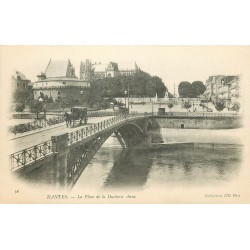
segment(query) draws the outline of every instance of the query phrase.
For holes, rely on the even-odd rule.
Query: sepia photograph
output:
[[[222,250],[249,249],[248,230],[250,219],[249,213],[250,195],[250,111],[250,64],[249,9],[246,1],[161,1],[78,1],[15,1],[1,1],[0,70],[0,221],[1,249],[7,250],[18,249],[108,249],[163,249]]]
[[[5,164],[1,170],[1,193],[0,202],[15,203],[249,203],[249,176],[250,172],[247,168],[247,157],[244,153],[248,135],[246,128],[247,118],[246,114],[245,93],[249,88],[246,84],[248,80],[246,73],[250,60],[250,46],[244,46],[34,46],[1,46],[1,73],[4,84],[0,88],[4,92],[5,106],[1,108],[4,113],[4,128],[3,135],[6,141],[4,151]]]

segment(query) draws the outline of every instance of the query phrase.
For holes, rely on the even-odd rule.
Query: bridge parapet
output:
[[[12,172],[18,170],[19,170],[30,164],[35,163],[43,158],[51,155],[54,153],[52,145],[52,141],[51,140],[39,144],[21,151],[11,154],[9,158],[10,162],[10,167]]]
[[[81,129],[75,131],[68,134],[68,145],[71,145],[88,137],[104,130],[110,128],[123,122],[131,119],[131,117],[127,115],[121,115],[119,116],[113,117],[103,121]]]

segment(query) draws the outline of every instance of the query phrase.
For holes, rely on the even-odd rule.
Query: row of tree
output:
[[[166,92],[167,88],[164,84],[161,78],[154,76],[142,71],[138,71],[133,75],[125,76],[123,75],[115,77],[107,77],[103,79],[98,79],[92,82],[91,85],[93,89],[97,89],[106,97],[124,97],[125,93],[129,87],[130,95],[137,97],[154,97],[157,93],[158,97],[164,97]]]
[[[178,92],[180,97],[183,98],[196,98],[204,93],[206,89],[205,85],[200,81],[195,81],[192,83],[186,81],[182,81],[178,86]]]
[[[123,75],[115,77],[109,77],[102,79],[97,79],[91,83],[91,87],[90,91],[86,97],[86,104],[90,106],[90,107],[94,107],[107,108],[108,104],[108,101],[112,100],[114,103],[114,98],[119,97],[124,97],[129,95],[133,97],[155,97],[156,95],[160,98],[164,97],[167,90],[167,88],[163,82],[162,79],[156,76],[152,76],[147,73],[142,71],[138,71],[133,75],[125,76]]]

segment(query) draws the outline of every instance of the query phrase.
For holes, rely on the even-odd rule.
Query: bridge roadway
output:
[[[67,128],[65,123],[62,124],[62,126],[47,129],[36,133],[30,134],[25,135],[25,136],[10,140],[8,144],[8,146],[10,154],[13,153],[20,151],[33,146],[41,143],[45,141],[51,140],[51,136],[61,135],[61,134],[73,132],[80,129],[91,125],[108,119],[112,117],[113,116],[108,116],[104,117],[93,117],[88,119],[88,123],[85,125],[78,127],[80,126],[73,128]]]

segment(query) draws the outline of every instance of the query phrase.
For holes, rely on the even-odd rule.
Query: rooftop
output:
[[[27,78],[26,77],[23,73],[19,72],[21,71],[17,71],[14,73],[16,74],[11,77],[16,80],[18,79],[19,80],[31,81]]]
[[[107,68],[107,64],[95,64],[92,66],[96,73],[97,72],[105,72],[106,68]]]
[[[73,66],[70,61],[71,60],[51,60],[50,58],[50,60],[45,71],[46,78],[61,77],[75,77],[75,70]]]
[[[125,62],[123,63],[119,63],[118,66],[119,64],[119,69],[120,71],[129,70],[138,70],[138,66],[137,66],[136,62]]]

